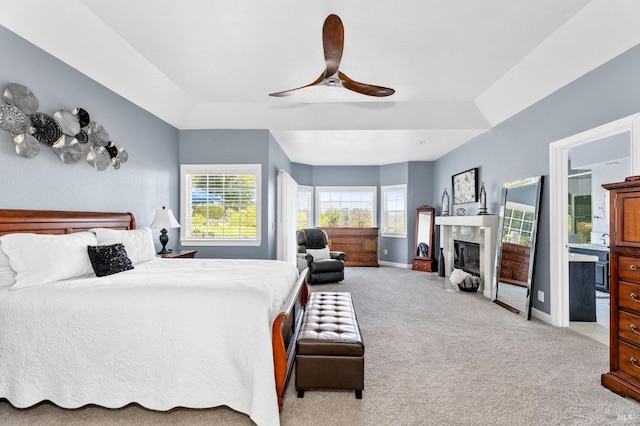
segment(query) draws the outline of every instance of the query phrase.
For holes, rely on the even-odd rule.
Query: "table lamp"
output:
[[[162,245],[162,250],[157,254],[166,254],[171,251],[166,249],[166,246],[169,240],[167,233],[167,228],[179,228],[180,225],[173,214],[171,209],[166,209],[164,205],[161,210],[157,208],[154,220],[150,226],[152,228],[161,228],[159,240]]]

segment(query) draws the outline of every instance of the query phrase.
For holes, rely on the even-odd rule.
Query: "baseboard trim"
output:
[[[412,264],[405,264],[394,262],[384,261],[378,260],[378,263],[383,266],[388,266],[406,269],[408,269],[412,268]]]
[[[538,319],[551,325],[553,325],[553,323],[551,315],[534,308],[532,308],[531,311],[531,316],[534,318]]]

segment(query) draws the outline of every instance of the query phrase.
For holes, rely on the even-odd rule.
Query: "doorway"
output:
[[[611,136],[628,133],[630,156],[630,174],[640,174],[640,114],[635,114],[595,128],[557,141],[550,144],[550,212],[552,212],[550,219],[550,316],[546,319],[555,326],[569,327],[569,253],[568,246],[569,242],[568,217],[568,200],[569,153],[572,148],[598,141]]]

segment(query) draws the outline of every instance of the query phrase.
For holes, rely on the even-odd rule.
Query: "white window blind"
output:
[[[261,165],[181,165],[182,190],[181,197],[182,218],[188,218],[181,228],[181,238],[184,244],[193,245],[259,245],[261,237],[260,233]]]

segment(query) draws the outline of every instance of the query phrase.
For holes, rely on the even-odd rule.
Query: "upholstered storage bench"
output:
[[[354,390],[357,399],[361,399],[364,386],[364,347],[350,293],[342,292],[312,292],[309,298],[296,344],[296,388],[299,398],[304,397],[305,390],[314,389],[337,389]]]

